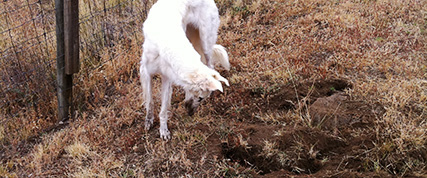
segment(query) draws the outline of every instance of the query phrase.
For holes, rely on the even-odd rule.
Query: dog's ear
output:
[[[213,76],[208,77],[207,84],[207,90],[212,91],[218,90],[222,92],[223,92],[223,88],[221,82],[224,82],[228,87],[229,85],[229,84],[228,80],[221,76],[222,75],[216,74],[211,75]]]
[[[222,76],[218,74],[214,74],[213,77],[217,80],[221,82],[223,82],[228,86],[230,86],[228,80],[223,77]]]
[[[213,91],[218,90],[222,92],[223,92],[223,88],[221,83],[220,80],[215,79],[215,77],[213,76],[211,76],[207,78],[206,82],[204,87],[206,87],[205,89],[209,91]]]
[[[223,77],[217,72],[211,69],[207,69],[209,70],[205,73],[204,74],[200,73],[192,73],[189,77],[192,83],[197,84],[199,89],[206,91],[213,91],[218,90],[222,92],[223,92],[222,82],[224,82],[228,87],[229,85],[229,84],[228,80]]]

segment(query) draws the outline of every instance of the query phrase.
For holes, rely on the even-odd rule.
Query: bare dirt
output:
[[[213,133],[207,138],[205,146],[196,146],[191,149],[187,149],[187,154],[190,159],[195,162],[199,161],[204,151],[209,159],[230,159],[230,164],[238,163],[241,170],[229,170],[241,173],[246,167],[255,169],[250,174],[255,177],[305,177],[309,175],[316,177],[369,177],[383,175],[387,178],[390,174],[381,172],[373,174],[368,168],[370,163],[365,160],[365,151],[373,148],[376,141],[375,122],[378,116],[383,114],[384,110],[380,104],[373,105],[360,101],[353,100],[343,92],[353,86],[344,79],[331,79],[320,81],[291,84],[268,91],[261,89],[247,89],[235,86],[229,88],[226,98],[232,98],[225,102],[212,102],[210,98],[205,104],[213,104],[218,116],[222,116],[223,122],[217,125],[209,125],[199,124],[187,129],[191,132]],[[115,151],[129,156],[125,165],[138,165],[137,160],[141,160],[140,156],[145,154],[144,147],[133,147],[133,145],[143,145],[143,140],[137,135],[144,135],[142,120],[137,119],[132,124],[124,126],[121,133],[123,142],[117,148],[129,148]],[[271,124],[261,120],[253,113],[275,113],[298,109],[299,108],[310,116],[307,120],[308,124],[292,124],[292,118],[282,118],[286,125]],[[234,105],[242,106],[241,111],[231,111],[230,107]],[[179,95],[173,102],[177,106],[183,96]],[[158,138],[158,132],[154,129],[148,133]],[[266,143],[274,144],[273,149],[268,151],[266,147]],[[221,97],[219,93],[214,93],[212,97]],[[170,129],[177,129],[175,125],[170,125]],[[232,95],[244,95],[237,98]],[[354,136],[355,130],[360,134]],[[209,169],[209,164],[205,164],[206,168]]]
[[[224,108],[218,112],[233,118],[241,118],[241,121],[230,121],[229,125],[235,125],[237,129],[226,138],[227,142],[220,142],[221,136],[214,133],[208,140],[209,152],[216,156],[229,159],[233,162],[238,163],[244,168],[251,167],[258,171],[251,173],[255,177],[281,177],[298,176],[305,177],[309,175],[316,177],[371,177],[375,176],[392,177],[386,172],[378,172],[374,173],[368,168],[371,163],[364,159],[367,150],[373,149],[377,140],[374,128],[377,123],[375,121],[386,111],[380,104],[368,104],[363,101],[352,100],[343,90],[353,87],[350,83],[342,79],[331,79],[329,80],[302,83],[291,86],[281,86],[271,93],[255,89],[249,90],[233,88],[235,90],[243,90],[235,93],[246,93],[241,100],[229,103],[217,103],[216,108]],[[297,108],[301,104],[306,105],[302,112],[306,112],[311,117],[307,119],[311,126],[292,124],[280,126],[259,121],[252,113],[262,112],[266,113],[271,112],[284,111]],[[231,106],[239,103],[250,106],[244,112],[230,113],[226,111],[227,106]],[[274,143],[274,149],[269,156],[265,143]],[[242,137],[247,143],[242,144]],[[356,129],[359,134],[354,135]]]

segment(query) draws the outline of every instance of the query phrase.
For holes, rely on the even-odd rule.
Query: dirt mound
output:
[[[269,95],[270,100],[269,101],[269,107],[277,109],[288,109],[295,108],[295,103],[302,100],[303,98],[308,97],[308,104],[310,104],[317,98],[326,96],[330,96],[337,92],[343,91],[348,88],[351,88],[352,86],[350,83],[342,79],[332,79],[328,80],[311,82],[306,82],[299,84],[281,87],[281,89]]]
[[[309,105],[313,103],[317,98],[329,96],[333,95],[334,93],[341,92],[348,88],[353,87],[350,83],[343,79],[330,79],[328,80],[322,80],[311,82],[305,82],[297,84],[290,84],[273,87],[273,89],[267,87],[245,88],[234,86],[228,89],[228,90],[221,102],[212,102],[213,98],[221,97],[222,94],[218,92],[213,93],[212,97],[208,98],[208,103],[212,103],[212,108],[215,108],[216,115],[221,115],[222,117],[231,118],[251,123],[259,122],[259,120],[254,117],[254,113],[273,113],[279,111],[284,111],[294,109],[296,108],[298,104],[304,104]],[[229,110],[235,106],[236,110]]]
[[[385,110],[379,105],[371,105],[367,104],[362,101],[351,101],[348,96],[341,92],[339,92],[327,97],[317,98],[315,102],[309,106],[309,112],[314,126],[319,126],[330,129],[337,129],[343,127],[362,127],[370,125],[374,123],[375,119],[383,114]]]
[[[258,98],[265,101],[257,100],[258,106],[262,111],[267,111],[286,110],[295,108],[296,103],[300,102],[307,97],[306,101],[310,104],[314,102],[317,98],[321,97],[330,96],[337,92],[341,92],[348,88],[352,88],[351,84],[345,80],[341,79],[331,79],[327,80],[322,80],[311,82],[305,82],[297,84],[290,84],[278,87],[278,89],[274,91],[269,93],[263,89],[257,88],[251,89],[247,91],[251,97],[256,100]]]
[[[365,176],[361,172],[365,171],[367,160],[363,160],[363,150],[373,149],[376,136],[372,129],[375,124],[375,120],[384,113],[383,107],[377,104],[369,104],[362,101],[354,101],[342,92],[347,88],[351,88],[351,84],[341,79],[329,80],[303,83],[292,86],[283,86],[271,93],[257,89],[250,90],[244,102],[255,103],[256,107],[248,108],[255,111],[267,113],[295,108],[295,104],[299,102],[307,105],[307,112],[311,121],[311,126],[305,125],[296,125],[272,126],[265,123],[254,122],[258,124],[243,124],[239,125],[241,129],[228,137],[228,141],[221,144],[222,156],[245,167],[251,167],[258,171],[255,175],[264,175],[268,177],[274,177],[280,175],[302,175],[311,174],[322,177],[331,175],[330,170],[340,170],[344,176],[356,177]],[[359,135],[351,134],[358,130]]]

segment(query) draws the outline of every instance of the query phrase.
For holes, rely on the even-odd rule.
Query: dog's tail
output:
[[[228,55],[224,47],[216,44],[213,48],[213,54],[212,56],[214,65],[221,65],[224,69],[229,70],[230,70],[230,66],[229,59]]]

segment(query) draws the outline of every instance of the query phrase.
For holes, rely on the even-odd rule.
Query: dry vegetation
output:
[[[168,143],[159,138],[157,119],[153,130],[146,132],[143,128],[144,112],[138,75],[139,60],[143,38],[141,30],[145,8],[151,5],[152,1],[106,1],[106,7],[114,7],[104,14],[102,1],[81,0],[81,6],[82,62],[81,72],[75,76],[74,97],[75,109],[74,118],[64,125],[56,126],[55,72],[54,67],[55,50],[54,37],[46,39],[45,48],[37,48],[30,40],[28,49],[16,55],[2,54],[0,69],[0,118],[0,177],[263,177],[385,177],[406,176],[425,177],[427,173],[427,40],[427,2],[420,0],[396,1],[372,1],[368,0],[352,1],[301,0],[297,1],[243,0],[217,0],[222,22],[218,42],[227,48],[232,66],[231,71],[220,71],[232,84],[222,93],[214,93],[199,109],[194,117],[187,116],[183,104],[183,92],[177,87],[172,100],[172,116],[169,122],[172,139]],[[17,28],[9,32],[0,34],[0,46],[4,49],[20,42],[10,40],[33,36],[54,29],[54,14],[49,14],[40,21],[32,21],[29,27]],[[54,8],[53,2],[42,0],[31,8],[21,8],[18,13],[0,14],[0,31],[6,30],[15,24],[21,24],[45,10]],[[1,2],[2,11],[22,6],[32,1],[16,0]],[[157,85],[161,78],[156,78]]]

